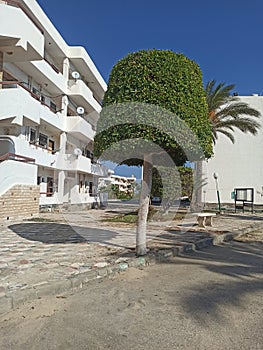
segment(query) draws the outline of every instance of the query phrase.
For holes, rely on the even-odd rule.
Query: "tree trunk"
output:
[[[136,255],[141,256],[146,255],[147,251],[146,244],[146,238],[147,220],[149,209],[149,205],[151,189],[152,179],[152,155],[145,155],[144,157],[142,185],[140,199],[140,204],[138,213],[138,217],[136,233]]]
[[[3,52],[0,51],[0,82],[4,81],[3,80]],[[0,84],[0,89],[1,89],[3,88],[2,84]]]
[[[203,177],[203,170],[202,161],[196,161],[195,163],[194,182],[194,188],[192,202],[191,206],[191,210],[195,212],[203,211],[202,194],[203,187],[206,183],[205,182],[205,180]]]

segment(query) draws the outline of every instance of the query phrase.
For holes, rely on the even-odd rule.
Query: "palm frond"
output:
[[[236,86],[234,85],[229,85],[225,86],[225,83],[219,83],[216,87],[215,84],[215,80],[211,80],[213,81],[208,82],[205,88],[206,95],[206,99],[208,104],[209,111],[216,110],[222,106],[223,104],[227,103],[228,100],[230,96],[230,91]]]
[[[233,132],[233,128],[236,128],[243,132],[243,133],[247,133],[248,132],[254,135],[256,134],[261,125],[256,121],[248,118],[239,118],[238,120],[236,119],[222,121],[222,122],[218,124],[218,127],[222,128],[222,127],[231,129]]]
[[[217,132],[220,133],[221,133],[228,137],[233,144],[234,144],[235,140],[233,134],[225,130],[218,129]]]
[[[216,80],[212,80],[207,83],[205,88],[206,96],[209,112],[209,118],[212,130],[213,142],[215,143],[217,139],[217,133],[221,133],[227,136],[234,144],[234,130],[237,129],[245,133],[250,133],[255,135],[261,126],[260,123],[253,118],[257,118],[261,115],[259,111],[249,106],[247,103],[241,102],[239,98],[235,96],[230,96],[230,92],[235,86],[234,84],[228,85],[224,83],[220,83],[216,85]]]
[[[259,118],[261,114],[260,113],[259,111],[255,109],[250,107],[247,103],[239,102],[234,102],[236,103],[231,103],[224,106],[219,110],[216,113],[217,118],[221,119],[222,118],[231,117],[235,119],[237,119],[242,116],[249,116]]]

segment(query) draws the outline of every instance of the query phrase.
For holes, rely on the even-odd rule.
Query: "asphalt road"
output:
[[[131,269],[113,278],[91,284],[87,288],[66,297],[59,296],[42,299],[23,306],[0,318],[0,349],[36,349],[40,350],[55,349],[88,349],[92,350],[107,349],[113,350],[190,349],[214,349],[263,350],[263,243],[248,243],[232,242],[222,246],[214,247],[161,264],[148,267],[141,270]]]

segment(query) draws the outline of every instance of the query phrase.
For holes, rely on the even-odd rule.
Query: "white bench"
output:
[[[212,218],[216,216],[216,214],[215,213],[203,212],[201,213],[193,213],[193,215],[197,217],[198,226],[200,227],[211,226],[212,226]]]

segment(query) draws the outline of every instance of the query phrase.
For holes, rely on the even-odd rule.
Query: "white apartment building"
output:
[[[35,214],[38,210],[38,206],[86,203],[88,207],[93,203],[97,176],[107,176],[107,169],[94,162],[92,153],[94,137],[104,94],[106,90],[106,84],[86,51],[83,47],[68,46],[35,0],[0,0],[0,163],[0,217],[4,218],[13,216]]]
[[[100,177],[98,182],[99,188],[103,193],[103,190],[108,189],[109,191],[109,186],[113,185],[117,187],[120,192],[127,194],[133,194],[134,192],[134,186],[136,183],[136,178],[133,174],[131,177],[127,177],[113,174],[113,170],[109,170],[108,172],[108,176],[103,178],[104,177]]]
[[[208,203],[217,203],[217,194],[216,181],[214,177],[215,172],[218,176],[218,189],[221,202],[228,204],[233,204],[234,200],[231,194],[235,188],[254,188],[254,203],[257,205],[263,205],[263,96],[253,95],[251,96],[240,96],[240,101],[248,104],[252,107],[258,110],[261,114],[259,121],[262,126],[257,135],[245,134],[235,128],[234,134],[235,140],[234,145],[225,135],[220,135],[214,148],[214,156],[207,162],[203,162],[203,176],[207,178],[207,184],[203,189],[203,202]]]
[[[136,182],[136,178],[132,175],[131,177],[128,177],[111,174],[109,178],[111,183],[111,185],[113,185],[117,186],[118,190],[123,193],[128,194],[133,194],[134,190],[134,186]]]

